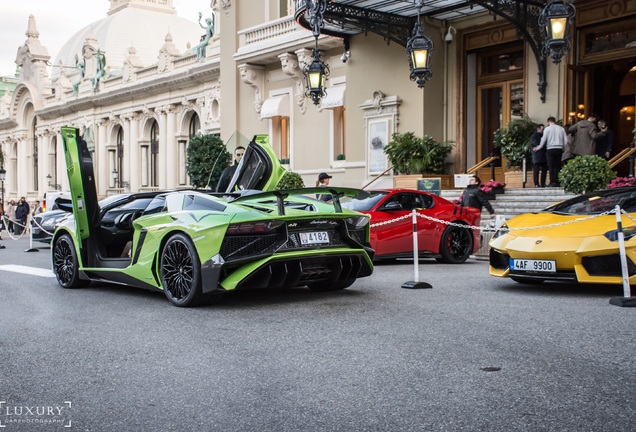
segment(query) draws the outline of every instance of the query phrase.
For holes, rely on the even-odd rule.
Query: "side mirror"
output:
[[[389,211],[394,210],[403,210],[403,209],[402,205],[398,202],[393,201],[385,205],[382,209],[383,210]]]

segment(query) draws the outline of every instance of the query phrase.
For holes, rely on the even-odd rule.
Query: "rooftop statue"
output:
[[[106,76],[105,57],[102,53],[100,49],[98,49],[96,54],[97,60],[97,66],[95,74],[90,78],[94,92],[96,92],[98,88],[99,82],[102,78]]]
[[[78,54],[76,54],[75,57],[75,66],[79,71],[79,77],[77,81],[73,83],[73,94],[77,94],[79,90],[79,86],[85,75],[85,66],[84,61],[80,62]]]
[[[197,56],[197,61],[206,58],[206,49],[209,42],[214,33],[214,15],[212,15],[212,18],[206,18],[206,27],[201,23],[202,13],[203,12],[199,12],[199,23],[200,27],[206,30],[205,36],[203,35],[199,44],[192,48],[193,52],[195,52]]]

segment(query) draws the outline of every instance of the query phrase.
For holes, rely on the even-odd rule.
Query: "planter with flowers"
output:
[[[490,194],[502,194],[506,191],[505,190],[506,183],[495,181],[487,181],[489,182],[482,183],[479,188],[485,193]]]
[[[607,186],[608,189],[617,188],[623,187],[636,186],[636,177],[615,177]]]

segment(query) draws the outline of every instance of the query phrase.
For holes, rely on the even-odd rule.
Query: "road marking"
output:
[[[0,265],[0,271],[6,271],[25,274],[43,277],[49,277],[54,278],[55,276],[51,269],[46,269],[26,266],[16,265]]]

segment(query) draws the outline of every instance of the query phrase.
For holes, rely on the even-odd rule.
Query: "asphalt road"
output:
[[[286,292],[243,292],[229,296],[217,305],[185,310],[171,305],[162,294],[104,284],[76,290],[61,289],[52,277],[32,275],[31,267],[48,268],[49,250],[27,253],[28,241],[4,241],[0,256],[0,415],[1,431],[388,431],[633,431],[636,423],[636,371],[634,334],[636,309],[611,306],[608,298],[622,295],[622,289],[552,284],[534,287],[489,277],[486,262],[473,260],[457,267],[421,260],[420,280],[430,282],[434,289],[406,290],[400,284],[412,279],[412,264],[379,265],[372,277],[358,280],[349,290],[333,293],[316,293],[301,288]]]

